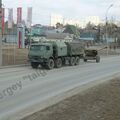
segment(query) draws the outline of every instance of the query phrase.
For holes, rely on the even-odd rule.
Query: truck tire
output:
[[[62,61],[62,65],[66,65],[66,60],[64,58]]]
[[[41,64],[42,69],[43,68],[46,68],[46,64]]]
[[[100,61],[100,56],[96,56],[96,63],[99,63]]]
[[[55,60],[55,67],[58,68],[62,67],[62,60],[63,59],[59,58]]]
[[[75,64],[75,57],[71,57],[70,60],[70,66],[74,66]]]
[[[84,62],[87,62],[87,60],[88,59],[84,58]]]
[[[47,67],[49,70],[53,69],[55,64],[54,65],[54,60],[53,59],[49,59],[48,64],[47,62]]]
[[[31,62],[31,64],[32,68],[33,68],[37,69],[39,65],[39,63],[33,62]]]
[[[77,57],[75,59],[75,65],[79,65],[80,61],[80,59],[81,58]]]

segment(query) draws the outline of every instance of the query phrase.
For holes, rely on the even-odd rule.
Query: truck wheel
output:
[[[66,64],[66,60],[64,58],[62,61],[62,65],[65,65]]]
[[[61,58],[58,58],[55,62],[55,67],[58,68],[62,67],[62,62]]]
[[[87,60],[88,59],[84,58],[84,62],[87,62]]]
[[[43,68],[46,68],[46,64],[41,64],[42,69]]]
[[[49,60],[47,64],[47,68],[49,69],[53,69],[54,67],[54,60],[53,59],[49,59]]]
[[[70,60],[70,65],[73,66],[75,65],[75,57],[71,57]]]
[[[75,59],[75,65],[79,65],[80,61],[80,59],[81,58],[77,57]]]
[[[32,68],[38,68],[39,64],[40,63],[32,62],[31,64]]]
[[[96,56],[96,63],[99,63],[100,61],[100,56]]]

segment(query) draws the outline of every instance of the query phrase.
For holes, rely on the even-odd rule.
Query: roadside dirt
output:
[[[57,104],[45,109],[23,119],[21,120],[120,120],[120,78],[116,78],[112,80],[99,85],[89,89],[83,92],[65,100]]]

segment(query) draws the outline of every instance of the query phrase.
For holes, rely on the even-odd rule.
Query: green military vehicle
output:
[[[98,54],[98,50],[92,49],[86,49],[85,52],[84,58],[84,62],[87,62],[89,60],[96,60],[97,63],[101,62],[100,61],[100,56]]]
[[[43,42],[35,44],[32,44],[29,51],[29,55],[28,56],[31,63],[31,65],[33,68],[37,68],[40,65],[45,68],[52,69],[55,67],[58,68],[62,67],[62,65],[66,65],[64,64],[69,63],[69,65],[73,66],[74,65],[79,65],[80,59],[81,58],[83,58],[84,54],[84,48],[83,44],[79,43],[66,42],[58,41],[48,42],[50,41],[46,42]]]

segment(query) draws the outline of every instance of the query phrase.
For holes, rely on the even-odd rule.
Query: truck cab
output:
[[[49,43],[41,43],[39,44],[32,44],[30,47],[28,56],[32,66],[33,67],[35,68],[39,66],[38,65],[42,63],[42,65],[44,61],[44,63],[47,62],[50,57],[54,57],[52,56],[53,54],[53,46]]]

